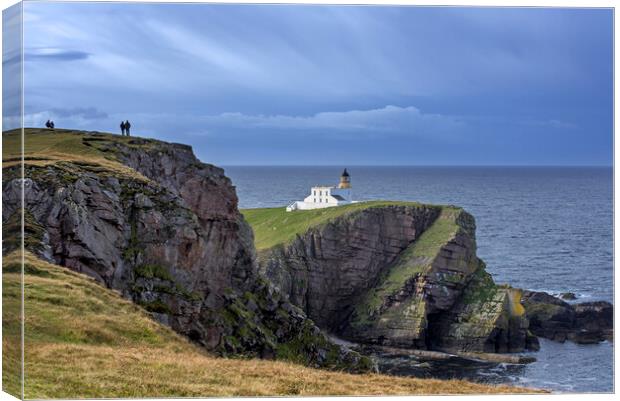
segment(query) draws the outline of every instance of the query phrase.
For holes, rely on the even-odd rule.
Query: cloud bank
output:
[[[346,140],[351,153],[333,156],[339,159],[363,155],[365,161],[380,153],[393,164],[409,164],[414,155],[417,161],[447,160],[450,164],[610,164],[612,159],[613,99],[613,11],[604,9],[388,7],[131,3],[91,3],[25,2],[26,104],[27,122],[40,126],[50,115],[60,126],[117,132],[120,120],[131,119],[137,134],[192,143],[200,157],[215,163],[243,162],[278,163],[324,153],[325,148],[340,149]],[[385,141],[396,136],[416,141]],[[4,62],[11,59],[7,50]]]
[[[390,105],[381,108],[366,110],[334,111],[320,112],[310,116],[270,115],[249,115],[237,112],[220,114],[215,116],[205,116],[203,122],[206,126],[220,128],[233,128],[250,130],[258,128],[262,129],[281,130],[288,132],[305,131],[318,132],[322,131],[335,136],[340,132],[354,132],[360,135],[368,133],[380,133],[385,135],[398,134],[405,134],[415,136],[430,136],[452,134],[456,134],[466,127],[464,123],[453,117],[436,114],[424,114],[417,108],[412,106],[402,107]]]

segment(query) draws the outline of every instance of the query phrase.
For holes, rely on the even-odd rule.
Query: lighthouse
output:
[[[338,186],[339,189],[349,189],[351,188],[350,177],[349,173],[348,173],[346,168],[345,168],[340,178],[340,182]]]
[[[340,180],[337,186],[313,186],[310,190],[310,195],[306,197],[303,201],[296,201],[287,206],[286,210],[289,211],[323,208],[338,206],[354,203],[356,202],[352,200],[352,192],[350,176],[346,167],[340,177]]]

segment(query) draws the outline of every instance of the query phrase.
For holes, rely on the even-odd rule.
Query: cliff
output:
[[[484,385],[454,380],[449,381],[398,377],[374,374],[350,374],[309,368],[290,362],[216,357],[167,327],[154,321],[144,309],[123,298],[116,292],[102,286],[89,276],[44,261],[26,252],[23,281],[27,289],[24,300],[25,314],[24,362],[25,369],[24,398],[29,399],[208,397],[318,395],[377,395],[519,393],[536,391],[517,387]],[[3,258],[3,390],[17,396],[20,392],[20,349],[21,255],[16,251]],[[8,341],[16,338],[17,345]]]
[[[243,212],[255,231],[261,269],[296,305],[303,309],[320,327],[355,341],[372,344],[463,352],[514,352],[537,346],[529,331],[518,289],[497,286],[486,271],[484,263],[476,256],[475,225],[473,217],[460,208],[403,202],[367,202],[342,207],[287,213],[282,209],[250,209]]]
[[[90,132],[27,129],[25,139],[24,213],[27,249],[42,259],[88,275],[104,286],[118,291],[125,297],[144,307],[156,319],[208,349],[226,355],[244,355],[295,360],[309,365],[357,371],[373,368],[368,359],[332,343],[302,311],[292,304],[259,273],[255,258],[252,231],[238,210],[235,189],[221,168],[199,162],[188,146],[157,141]],[[6,238],[16,237],[10,230],[18,228],[21,208],[19,137],[17,132],[4,133],[3,178],[3,219]],[[19,244],[5,240],[2,253],[11,252]]]

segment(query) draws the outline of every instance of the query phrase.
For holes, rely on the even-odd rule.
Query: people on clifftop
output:
[[[122,134],[122,136],[130,136],[130,129],[131,125],[129,121],[127,120],[121,122],[120,126]]]
[[[45,125],[48,129],[54,129],[54,122],[48,119]]]

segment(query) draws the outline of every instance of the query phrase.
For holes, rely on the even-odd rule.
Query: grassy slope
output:
[[[354,212],[369,208],[399,205],[414,206],[421,206],[421,204],[413,202],[385,201],[371,201],[321,209],[286,212],[285,207],[271,208],[247,209],[241,211],[254,230],[256,248],[260,251],[267,249],[279,244],[285,244],[294,239],[296,235],[304,233],[310,228],[324,224],[333,219]]]
[[[103,133],[89,134],[83,131],[64,130],[60,129],[52,131],[44,129],[25,128],[24,143],[25,147],[24,160],[26,165],[39,166],[54,165],[61,168],[66,168],[66,163],[72,163],[87,166],[98,166],[114,173],[145,181],[146,178],[134,170],[118,162],[112,154],[100,151],[97,147],[97,142],[89,141],[96,137],[98,141],[122,142],[129,146],[136,146],[128,143],[135,138]],[[21,160],[21,135],[19,130],[3,132],[3,167],[11,167],[19,164]]]
[[[298,395],[332,395],[493,393],[524,392],[528,390],[505,386],[495,387],[460,381],[447,381],[393,377],[373,374],[356,375],[312,369],[290,363],[260,360],[225,359],[212,356],[192,344],[169,329],[156,323],[140,308],[85,276],[44,262],[27,253],[25,278],[26,344],[25,363],[26,371],[25,398],[79,398],[120,397]],[[19,311],[19,257],[13,253],[3,260],[4,306],[4,334],[18,331],[18,315],[7,311]],[[5,371],[3,386],[8,390],[17,388],[14,376]]]

